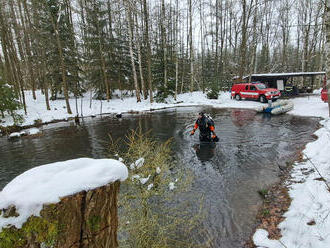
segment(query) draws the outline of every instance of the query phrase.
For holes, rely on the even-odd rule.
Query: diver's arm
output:
[[[194,134],[198,127],[197,120],[196,122],[192,131],[191,130],[191,135],[195,135]]]
[[[209,128],[213,135],[216,136],[216,134],[214,130],[215,130],[215,127],[212,125],[210,125]]]

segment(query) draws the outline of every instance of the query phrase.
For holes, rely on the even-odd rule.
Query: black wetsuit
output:
[[[207,117],[203,116],[202,118],[196,120],[195,127],[198,126],[200,131],[199,136],[200,141],[204,141],[208,142],[212,141],[211,135],[212,127],[214,131],[214,128],[211,122]]]

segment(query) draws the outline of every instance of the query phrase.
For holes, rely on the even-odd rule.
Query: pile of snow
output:
[[[141,178],[139,179],[141,184],[143,185],[147,183],[150,178],[151,175],[147,175],[149,176],[145,178]]]
[[[21,132],[15,132],[11,133],[8,137],[10,138],[8,139],[17,138],[19,137],[23,134]]]
[[[293,248],[303,247],[306,248],[330,248],[330,193],[327,184],[330,185],[330,119],[321,121],[323,127],[314,134],[318,136],[317,140],[308,144],[303,152],[306,162],[296,163],[291,174],[292,178],[289,187],[289,194],[292,199],[291,205],[288,211],[284,214],[285,220],[279,224],[282,236],[280,240],[269,240],[267,231],[259,229],[254,235],[253,239],[257,247],[278,248],[288,247]]]
[[[132,170],[141,168],[144,164],[145,161],[144,158],[139,158],[139,159],[134,162],[136,163],[132,163],[130,166],[131,171]]]
[[[40,133],[40,130],[37,128],[32,128],[28,130],[27,131],[28,135],[35,135]]]
[[[15,132],[11,133],[8,137],[9,139],[18,138],[22,136],[31,135],[36,135],[42,132],[37,128],[32,128],[30,129],[24,130],[19,132]]]
[[[49,164],[33,168],[20,175],[11,181],[0,193],[0,209],[6,209],[11,205],[15,205],[19,216],[15,217],[4,218],[2,213],[0,217],[0,231],[5,227],[11,225],[21,228],[22,224],[32,215],[38,216],[42,208],[43,204],[57,203],[63,197],[75,194],[84,190],[90,190],[118,180],[124,181],[128,175],[128,171],[125,165],[117,160],[109,159],[100,159],[80,158],[77,159]]]
[[[320,96],[310,96],[306,97],[298,97],[291,100],[294,104],[294,109],[287,113],[300,116],[318,117],[327,118],[329,117],[329,113],[328,104],[322,101]]]
[[[313,90],[313,94],[321,94],[321,92],[323,88],[321,88]]]
[[[147,190],[151,190],[153,186],[153,183],[152,183],[148,185]]]

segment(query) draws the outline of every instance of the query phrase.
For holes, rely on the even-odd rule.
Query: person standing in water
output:
[[[207,116],[202,112],[200,112],[194,126],[193,130],[191,131],[191,135],[194,135],[195,131],[199,128],[200,134],[199,132],[199,137],[200,141],[210,142],[213,141],[217,142],[218,140],[218,138],[214,131],[215,130],[214,123],[213,119],[211,117]]]

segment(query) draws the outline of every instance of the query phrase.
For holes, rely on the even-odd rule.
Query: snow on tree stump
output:
[[[118,161],[107,159],[100,160],[86,159],[86,158],[51,164],[49,165],[61,165],[55,171],[55,178],[49,179],[51,188],[57,185],[59,189],[63,183],[62,192],[52,191],[57,193],[58,200],[53,200],[48,197],[34,197],[31,191],[28,190],[18,197],[12,197],[12,193],[19,192],[23,189],[19,184],[29,184],[23,182],[28,177],[30,181],[35,172],[28,171],[19,176],[6,186],[0,194],[0,232],[0,248],[22,247],[31,248],[45,248],[49,247],[56,248],[90,248],[103,247],[107,248],[118,247],[117,238],[117,228],[118,224],[117,207],[117,199],[121,181],[125,180],[127,176],[127,167]],[[58,170],[59,168],[66,169],[68,174],[68,178],[74,176],[70,170],[75,171],[81,161],[83,164],[90,163],[89,168],[82,168],[83,172],[75,173],[78,178],[72,178],[77,187],[71,187],[69,191],[78,192],[61,196],[65,187],[66,179],[64,178],[61,183],[52,184],[63,176],[63,171]],[[41,186],[39,182],[44,180],[49,175],[38,177],[32,179],[37,184],[32,191]],[[47,165],[50,172],[54,173],[54,167]],[[46,190],[41,190],[37,193],[47,192],[48,182],[46,184]],[[115,163],[115,170],[109,168]],[[82,186],[87,189],[78,191]],[[41,174],[47,174],[44,170]],[[29,196],[36,198],[31,200]],[[33,168],[33,170],[44,166]],[[26,197],[22,201],[21,197]],[[41,206],[36,206],[36,204],[41,204]],[[68,192],[65,188],[64,192]],[[103,183],[106,181],[110,183]]]

